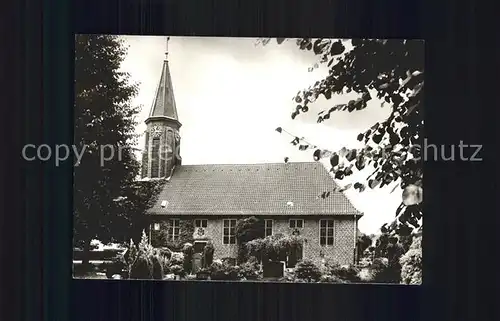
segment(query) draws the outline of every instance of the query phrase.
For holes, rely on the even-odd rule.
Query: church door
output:
[[[195,241],[194,243],[193,250],[192,267],[193,265],[193,273],[197,273],[203,266],[202,257],[203,259],[203,253],[206,243],[206,242]]]

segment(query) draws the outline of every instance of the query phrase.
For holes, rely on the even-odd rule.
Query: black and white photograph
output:
[[[73,222],[73,277],[79,279],[148,280],[162,282],[269,282],[346,284],[361,283],[408,285],[422,285],[423,169],[425,142],[423,136],[424,62],[424,40],[388,39],[256,38],[98,35],[80,34],[75,36],[75,82],[74,145],[66,148],[74,153]]]

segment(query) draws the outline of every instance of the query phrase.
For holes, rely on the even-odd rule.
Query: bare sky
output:
[[[307,70],[319,61],[312,53],[299,50],[292,40],[278,46],[274,39],[267,46],[255,45],[256,39],[244,38],[221,38],[171,37],[169,44],[169,61],[179,118],[183,125],[180,132],[182,145],[181,154],[184,164],[202,164],[283,162],[286,155],[291,162],[312,161],[312,151],[300,151],[290,144],[291,137],[274,131],[279,126],[317,146],[333,150],[359,146],[355,136],[389,115],[389,108],[380,107],[380,101],[373,99],[365,110],[352,113],[340,112],[333,114],[330,120],[321,124],[316,123],[317,112],[336,104],[345,103],[357,97],[354,93],[335,96],[329,101],[318,99],[306,114],[301,114],[293,121],[290,116],[296,104],[291,100],[298,91],[307,87],[327,74],[327,70],[320,66],[311,73]],[[165,37],[145,36],[123,36],[125,43],[128,47],[128,55],[122,66],[123,71],[130,73],[132,81],[140,83],[139,93],[133,103],[142,106],[137,132],[142,134],[146,128],[144,121],[148,115],[160,76],[162,64],[165,57]],[[392,194],[393,185],[383,189],[367,190],[362,193],[350,191],[346,194],[357,208],[366,214],[359,221],[359,229],[365,233],[376,233],[382,224],[393,220],[397,206],[401,203],[401,189],[397,188]],[[366,171],[355,175],[349,180],[337,181],[342,186],[355,179],[361,179],[371,173]],[[145,139],[141,137],[139,148],[143,148]]]

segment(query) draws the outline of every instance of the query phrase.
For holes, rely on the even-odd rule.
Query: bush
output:
[[[372,275],[373,279],[373,282],[382,283],[391,283],[393,278],[392,272],[389,266],[387,258],[376,258],[370,267],[370,271]]]
[[[361,282],[374,282],[374,273],[373,273],[371,268],[369,267],[363,267],[358,274],[358,277]]]
[[[169,270],[171,270],[169,271],[175,275],[182,276],[183,276],[185,271],[184,270],[182,266],[183,265],[171,265]]]
[[[130,273],[130,278],[133,279],[152,279],[153,277],[153,265],[152,260],[148,257],[146,253],[140,253],[136,260],[135,261],[132,265]]]
[[[261,276],[259,270],[259,266],[256,260],[249,260],[240,266],[240,276],[248,280],[256,280],[260,278]]]
[[[240,278],[240,269],[238,266],[234,266],[230,265],[226,262],[218,263],[220,262],[215,262],[211,265],[210,270],[210,276],[212,280],[239,280]]]
[[[401,257],[400,262],[402,266],[401,277],[401,282],[404,284],[413,285],[417,285],[422,284],[422,254],[421,241],[422,239],[420,235],[419,237],[415,237],[410,248],[406,254]]]
[[[296,282],[297,277],[296,279],[295,271],[293,270],[285,269],[283,277],[278,280],[281,282]]]
[[[330,274],[325,274],[321,276],[319,282],[324,283],[342,283],[342,280],[335,276]]]
[[[165,247],[160,247],[162,248],[157,248],[158,254],[166,258],[167,260],[171,258],[172,254],[172,252],[169,248]]]
[[[184,254],[180,252],[172,252],[170,259],[170,266],[177,265],[183,265],[184,261]]]
[[[226,258],[222,258],[221,260],[223,263],[227,263],[228,265],[235,266],[236,264],[236,259],[231,257],[224,257]]]
[[[188,280],[196,280],[197,278],[197,276],[193,274],[189,274],[185,276],[185,279]]]
[[[298,263],[295,270],[295,274],[298,279],[304,280],[308,282],[318,282],[321,276],[321,272],[318,266],[315,265],[312,261],[308,260],[302,260],[302,261]]]
[[[164,278],[164,259],[160,256],[158,254],[154,254],[151,259],[152,263],[152,275],[153,279],[158,279],[160,280]]]
[[[352,282],[356,282],[360,281],[360,279],[358,275],[360,271],[360,270],[353,266],[354,265],[341,266],[337,264],[331,267],[330,272],[331,274],[341,280]]]

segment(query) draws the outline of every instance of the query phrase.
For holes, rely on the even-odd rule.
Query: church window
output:
[[[273,229],[273,220],[271,219],[266,219],[265,221],[264,219],[265,227],[265,237],[272,235]]]
[[[177,241],[179,239],[180,235],[180,223],[179,219],[171,219],[170,222],[168,234],[169,239],[173,241]]]
[[[223,222],[223,244],[236,244],[236,238],[235,234],[236,224],[236,219],[224,219]]]
[[[198,228],[206,228],[207,226],[207,220],[205,219],[196,219],[195,222],[195,227]]]
[[[151,174],[151,178],[155,178],[159,177],[159,170],[160,160],[159,162],[160,154],[160,139],[158,138],[154,138],[152,144]]]
[[[334,241],[334,220],[320,220],[320,245],[333,245]]]
[[[289,223],[289,227],[292,228],[303,228],[304,220],[302,219],[290,219]]]

